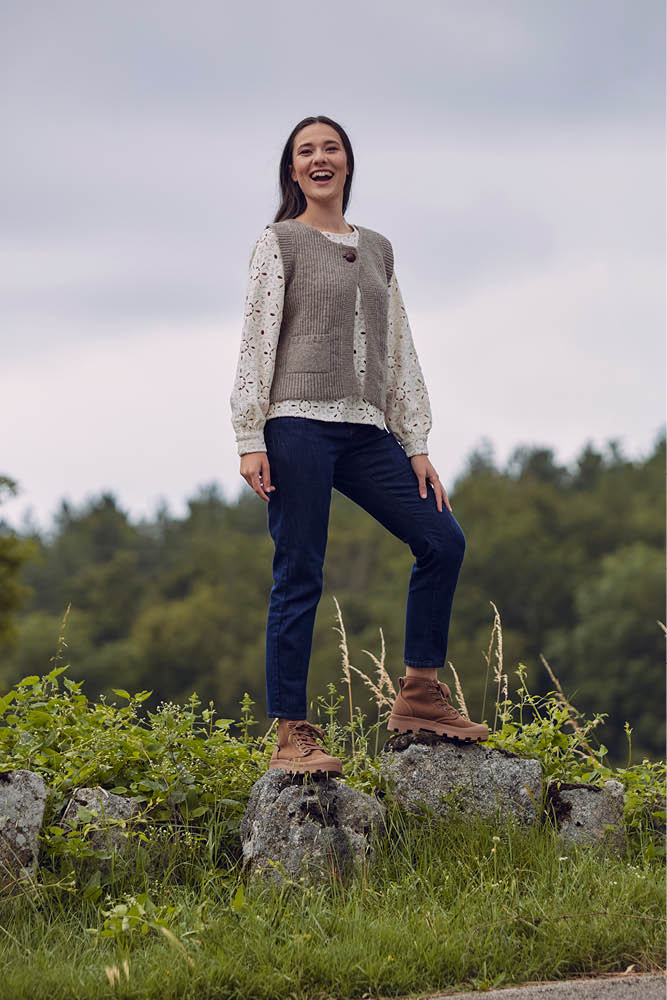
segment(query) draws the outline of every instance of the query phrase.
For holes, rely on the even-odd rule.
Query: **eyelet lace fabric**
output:
[[[386,426],[397,439],[408,455],[427,454],[427,438],[433,424],[429,397],[413,340],[404,304],[395,273],[389,287],[387,325],[387,393],[384,413],[362,397],[366,368],[366,344],[365,321],[360,292],[357,288],[354,331],[354,366],[361,389],[358,395],[331,400],[286,400],[269,404],[284,301],[284,278],[279,244],[271,228],[266,228],[257,240],[250,263],[241,342],[234,384],[230,400],[238,454],[266,450],[263,432],[265,421],[275,416],[300,416],[313,419],[373,424],[383,430]],[[357,246],[359,233],[356,229],[350,234],[324,233],[331,241]]]

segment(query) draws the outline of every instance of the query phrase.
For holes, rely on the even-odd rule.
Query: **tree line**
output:
[[[495,604],[502,619],[504,669],[513,690],[518,662],[526,663],[530,690],[542,695],[554,687],[540,657],[546,658],[568,698],[583,714],[609,713],[605,725],[595,730],[617,765],[627,761],[626,720],[632,728],[632,761],[665,755],[664,676],[665,430],[657,435],[650,454],[639,461],[626,458],[614,440],[598,451],[588,442],[570,466],[558,465],[551,448],[518,446],[501,469],[488,441],[471,453],[460,476],[448,490],[454,513],[466,536],[466,552],[455,597],[447,656],[460,677],[471,717],[480,715],[487,674],[487,652]],[[103,493],[78,509],[62,500],[49,532],[28,526],[18,531],[0,522],[0,694],[26,674],[44,673],[52,664],[65,610],[69,603],[63,659],[73,679],[84,679],[88,698],[115,698],[111,689],[153,690],[148,709],[163,701],[184,701],[194,689],[204,702],[213,699],[220,717],[237,718],[243,693],[250,692],[261,718],[264,702],[265,632],[273,550],[266,523],[266,506],[247,487],[238,498],[226,499],[214,482],[189,498],[185,517],[173,517],[164,503],[152,517],[132,521],[112,493]],[[340,655],[334,595],[341,606],[352,663],[372,674],[374,667],[365,649],[379,656],[381,627],[386,645],[386,665],[394,680],[403,672],[405,601],[413,558],[410,550],[346,497],[334,491],[322,595],[316,618],[308,697],[326,696],[328,682],[341,683]],[[16,482],[0,476],[0,496],[17,491]],[[358,677],[354,703],[364,703],[366,691]],[[485,715],[495,694],[487,690]]]

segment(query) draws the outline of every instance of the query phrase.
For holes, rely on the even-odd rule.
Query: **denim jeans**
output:
[[[266,420],[264,432],[272,486],[267,507],[268,525],[275,547],[266,634],[267,715],[295,719],[307,718],[306,687],[316,609],[321,596],[332,487],[346,495],[409,546],[415,557],[408,586],[405,629],[404,662],[413,667],[442,667],[445,662],[452,603],[465,548],[465,538],[461,528],[444,503],[438,512],[434,491],[427,481],[427,498],[420,498],[418,482],[410,461],[394,436],[388,431],[369,424],[327,421],[302,417],[282,416]]]

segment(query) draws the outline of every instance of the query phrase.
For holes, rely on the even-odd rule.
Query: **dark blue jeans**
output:
[[[413,667],[440,667],[444,666],[453,598],[465,549],[464,533],[444,503],[438,512],[433,488],[427,482],[427,498],[420,498],[417,478],[409,459],[392,433],[368,424],[326,421],[302,417],[281,416],[267,420],[264,431],[272,484],[276,486],[268,502],[268,525],[275,547],[266,636],[267,715],[292,719],[305,719],[307,714],[306,687],[316,609],[321,595],[332,486],[361,506],[397,537],[409,545],[415,557],[407,595],[404,662]]]

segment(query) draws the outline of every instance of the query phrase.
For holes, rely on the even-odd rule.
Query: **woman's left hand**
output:
[[[427,479],[431,484],[435,494],[436,502],[438,511],[442,512],[442,505],[443,499],[448,511],[453,512],[446,491],[427,455],[421,454],[412,456],[410,460],[413,469],[418,480],[420,496],[425,499],[427,495]]]

